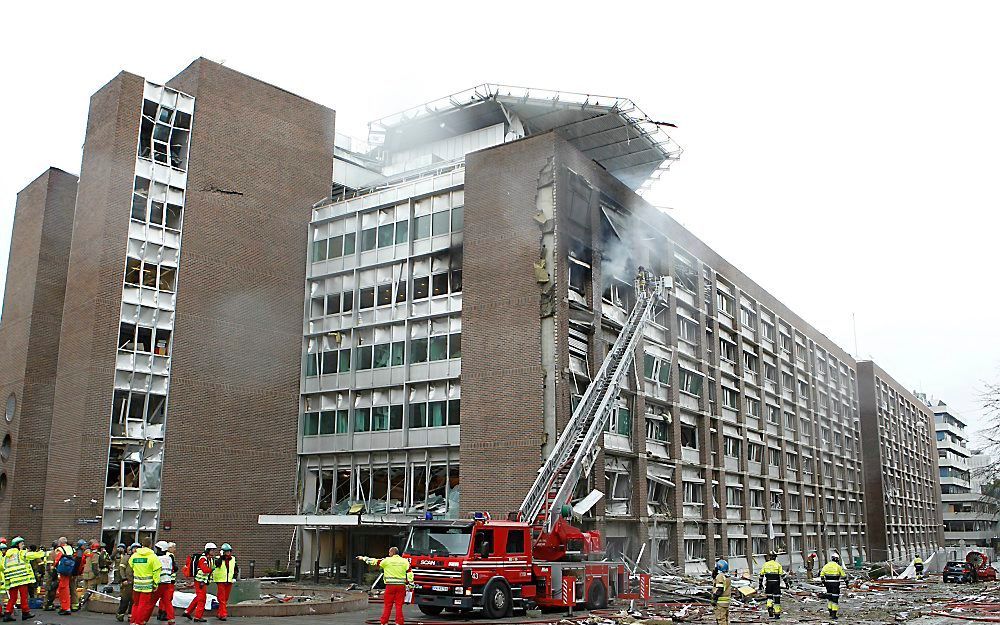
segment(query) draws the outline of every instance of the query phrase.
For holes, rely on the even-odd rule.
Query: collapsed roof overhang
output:
[[[682,149],[662,128],[673,124],[653,121],[629,99],[570,93],[491,84],[483,84],[471,89],[369,123],[369,141],[388,152],[394,152],[502,123],[507,124],[510,131],[525,136],[554,131],[631,188],[640,189],[652,182],[680,156]]]

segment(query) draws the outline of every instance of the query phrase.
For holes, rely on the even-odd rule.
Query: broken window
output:
[[[625,515],[630,513],[631,503],[631,470],[632,466],[629,460],[616,457],[608,457],[605,463],[605,489],[607,494],[606,511],[607,515]]]
[[[586,182],[583,178],[576,174],[570,173],[569,217],[578,223],[586,225],[589,223],[590,207],[591,198],[593,190]]]
[[[704,484],[686,481],[683,484],[683,502],[686,504],[699,504],[704,503]]]
[[[727,456],[738,459],[741,457],[742,444],[741,440],[733,437],[726,436],[724,439],[724,454]]]
[[[675,284],[679,287],[691,293],[697,293],[697,261],[693,258],[682,252],[676,251],[674,255],[674,261]]]
[[[191,125],[191,115],[146,99],[143,103],[139,139],[138,157],[146,159],[151,159],[159,163],[180,169],[186,168],[187,147]]]
[[[699,449],[697,428],[695,426],[686,424],[681,424],[681,446],[694,449]]]
[[[679,390],[692,395],[700,397],[701,394],[704,377],[699,373],[680,367],[679,370]]]
[[[698,323],[692,319],[680,314],[677,315],[678,323],[678,337],[682,340],[695,345],[698,345]]]

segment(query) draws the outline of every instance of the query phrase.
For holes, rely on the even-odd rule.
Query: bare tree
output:
[[[1000,462],[996,462],[1000,457],[1000,383],[995,384],[987,384],[982,394],[983,408],[987,418],[986,428],[980,433],[985,445],[982,451],[990,456],[994,461],[977,470],[975,475],[982,483],[982,496],[979,502],[984,511],[996,516],[1000,515]]]

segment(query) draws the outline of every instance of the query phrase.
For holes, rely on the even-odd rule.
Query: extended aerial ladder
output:
[[[581,477],[589,475],[597,456],[604,432],[612,411],[616,410],[619,391],[631,365],[636,347],[656,303],[662,300],[670,284],[670,277],[655,277],[649,272],[640,269],[635,281],[636,302],[599,371],[586,390],[527,494],[517,513],[520,519],[541,528],[543,534],[552,533],[568,505]]]

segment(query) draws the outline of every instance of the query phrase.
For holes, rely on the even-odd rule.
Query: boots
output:
[[[14,622],[15,620],[12,614],[5,613],[2,620],[4,622]]]

